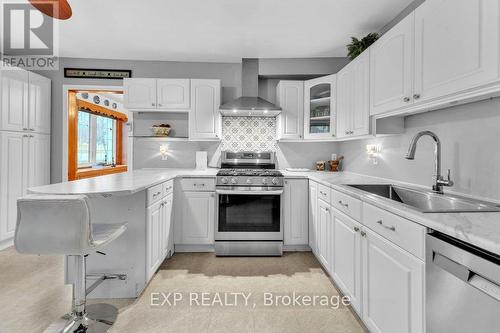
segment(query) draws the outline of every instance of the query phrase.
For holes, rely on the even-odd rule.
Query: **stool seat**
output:
[[[113,224],[92,224],[92,234],[93,242],[92,242],[96,249],[104,246],[111,242],[120,236],[126,229],[127,223],[115,223]]]

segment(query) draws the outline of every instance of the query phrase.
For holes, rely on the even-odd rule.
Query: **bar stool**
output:
[[[86,296],[102,282],[109,279],[115,279],[126,280],[126,274],[113,274],[91,275],[96,280],[88,289],[86,285],[86,279],[91,277],[86,275],[86,258],[90,253],[94,253],[120,236],[126,229],[126,223],[110,224],[92,224],[88,200],[86,196],[80,195],[29,195],[17,200],[18,211],[15,235],[15,248],[19,253],[45,255],[68,255],[68,263],[72,260],[75,268],[74,277],[72,311],[48,327],[45,332],[83,333],[98,332],[106,332],[116,319],[117,310],[114,306],[107,304],[97,304],[86,306]]]

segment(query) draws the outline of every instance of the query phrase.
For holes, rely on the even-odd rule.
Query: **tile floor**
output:
[[[163,264],[140,298],[133,300],[124,299],[112,301],[120,310],[117,322],[109,333],[168,332],[340,332],[345,333],[366,331],[349,309],[342,305],[336,309],[326,305],[287,305],[288,297],[295,291],[296,295],[313,297],[328,296],[335,303],[338,292],[311,253],[288,253],[280,258],[218,258],[208,253],[179,253]],[[70,308],[71,287],[63,285],[63,257],[53,257],[20,255],[10,248],[0,252],[0,333],[42,332],[44,328]],[[183,298],[174,305],[173,294],[168,298],[170,304],[158,305],[166,299],[159,292],[166,296],[170,291]],[[277,307],[275,302],[269,307],[269,295],[282,300]],[[228,297],[225,305],[220,305],[216,296]],[[231,293],[243,293],[248,299],[246,304],[242,294],[236,297]],[[201,293],[206,293],[204,302]],[[204,307],[203,302],[212,305]]]

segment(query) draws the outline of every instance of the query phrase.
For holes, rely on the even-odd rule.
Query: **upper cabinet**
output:
[[[499,55],[499,1],[491,0],[428,0],[415,10],[415,77],[414,100],[419,101],[425,101],[479,86],[498,79]]]
[[[305,81],[304,88],[304,139],[331,139],[335,137],[336,133],[336,124],[335,120],[336,112],[336,98],[337,86],[336,74]]]
[[[51,80],[34,73],[18,68],[0,70],[0,108],[1,112],[0,117],[0,130],[13,131],[26,131],[36,133],[49,134],[51,129]]]
[[[277,104],[283,109],[277,119],[278,129],[278,138],[286,140],[299,140],[303,138],[304,120],[304,81],[280,81],[277,87]]]
[[[194,79],[191,82],[191,110],[189,116],[189,139],[214,139],[218,140],[220,138],[221,124],[221,117],[219,111],[221,95],[221,84],[220,80]]]
[[[132,110],[165,111],[177,111],[188,110],[190,107],[190,79],[165,79],[143,78],[126,78],[124,81],[124,106],[128,109]]]
[[[337,78],[337,137],[340,138],[355,136],[367,135],[370,131],[369,120],[369,111],[370,85],[369,78],[370,76],[369,49],[360,55],[338,73]]]
[[[156,83],[157,91],[157,107],[163,109],[189,109],[190,105],[190,79],[158,79]]]
[[[413,96],[413,76],[414,20],[414,14],[412,13],[381,37],[370,49],[370,114],[373,115],[382,113],[403,107],[411,103]]]

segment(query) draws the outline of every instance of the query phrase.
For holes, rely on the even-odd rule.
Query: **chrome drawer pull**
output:
[[[354,227],[354,231],[357,232],[359,232],[360,228],[359,230],[359,227]]]
[[[350,206],[346,203],[344,203],[340,200],[337,202],[342,206],[346,208],[347,208]]]
[[[385,228],[389,230],[394,231],[396,230],[395,226],[390,226],[384,225],[382,220],[379,220],[375,223],[377,223]]]

